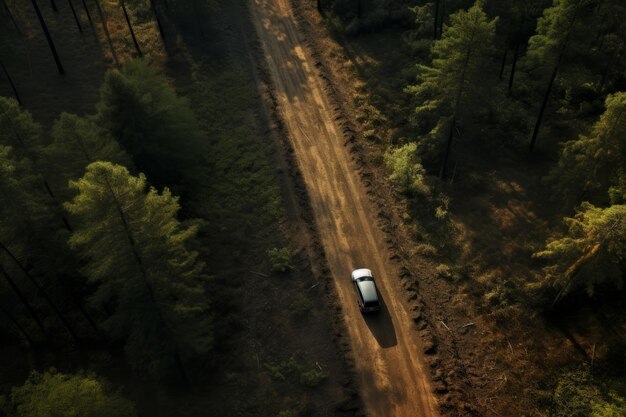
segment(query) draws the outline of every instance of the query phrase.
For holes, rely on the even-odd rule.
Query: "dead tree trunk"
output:
[[[108,28],[107,19],[103,10],[100,4],[100,0],[94,0],[96,5],[97,10],[100,18],[107,41],[110,47],[113,59],[116,65],[118,65],[119,61],[113,45],[111,37]]]
[[[55,46],[50,34],[47,26],[37,3],[36,0],[31,0],[32,4],[34,8],[40,24],[48,43],[50,49],[53,55],[58,71],[60,75],[64,75],[65,71],[59,57]]]
[[[3,61],[0,60],[0,67],[5,75],[11,87],[17,102],[22,106],[22,102],[19,95],[15,85],[6,68],[3,62]]]
[[[19,288],[15,282],[1,264],[0,267],[0,275],[2,275],[13,291],[20,300],[30,315],[45,336],[46,332],[43,323],[33,307]]]
[[[6,0],[2,0],[3,5],[5,10],[14,26],[19,34],[20,34],[21,36],[22,32],[14,17],[13,13],[11,11],[6,2]]]
[[[80,21],[76,13],[75,9],[73,5],[72,0],[68,0],[69,5],[76,24],[80,34],[83,34],[82,26],[80,23]]]
[[[12,316],[9,311],[4,308],[0,304],[0,312],[2,312],[9,320],[9,321],[13,323],[20,332],[26,339],[27,340],[29,345],[31,346],[34,344],[33,340],[26,331],[20,324],[17,320],[17,319]]]
[[[516,69],[517,62],[519,57],[519,52],[521,44],[518,42],[515,47],[514,52],[511,69],[508,85],[508,89],[507,93],[509,97],[511,95],[514,81],[514,77]]]
[[[535,146],[539,131],[549,99],[558,71],[558,65],[556,65],[553,70],[546,90],[544,96],[536,122],[531,139],[529,146],[529,151],[533,152]]]
[[[82,0],[83,7],[84,9],[90,25],[92,29],[93,30],[95,31],[94,25],[93,23],[89,9],[85,1],[86,0]]]
[[[151,7],[156,20],[158,29],[161,37],[164,42],[165,40],[165,35],[158,12],[156,5],[154,0],[150,0]]]
[[[121,0],[121,7],[122,7],[126,22],[130,32],[135,48],[139,56],[141,57],[143,56],[142,52],[138,43],[131,23],[129,17],[124,0]]]
[[[8,248],[7,246],[0,242],[0,250],[4,251],[11,259],[15,264],[37,289],[47,302],[64,325],[72,338],[78,344],[79,339],[73,328],[58,307],[52,300],[44,289],[20,261]]]
[[[506,45],[505,48],[502,58],[501,63],[499,75],[499,79],[502,80],[504,72],[504,70],[506,65],[506,61],[508,53],[508,45]]]

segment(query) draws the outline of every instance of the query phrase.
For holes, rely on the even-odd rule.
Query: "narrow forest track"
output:
[[[384,233],[378,225],[376,215],[348,149],[344,145],[343,135],[334,120],[333,112],[302,35],[299,31],[288,0],[250,0],[252,17],[265,54],[275,96],[278,102],[280,115],[292,142],[296,159],[307,189],[315,221],[340,301],[354,358],[358,382],[368,416],[376,417],[427,417],[439,414],[422,351],[421,341],[413,323],[404,291],[399,282],[398,265],[390,260],[391,254],[386,245]],[[359,311],[350,278],[351,270],[363,267],[372,269],[384,302],[384,309],[376,316],[363,316]]]

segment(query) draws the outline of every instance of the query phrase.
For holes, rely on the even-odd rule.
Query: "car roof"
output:
[[[356,280],[356,279],[364,277],[373,277],[372,273],[370,269],[362,268],[361,269],[357,269],[352,272],[352,278]]]
[[[364,280],[356,282],[360,291],[364,302],[366,303],[371,302],[378,301],[378,296],[375,284],[373,280]]]

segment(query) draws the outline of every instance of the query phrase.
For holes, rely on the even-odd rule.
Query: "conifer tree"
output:
[[[113,136],[132,157],[138,169],[146,173],[155,184],[172,186],[195,181],[200,158],[203,153],[203,135],[197,120],[186,99],[178,96],[163,75],[143,61],[137,59],[126,62],[120,71],[112,70],[107,73],[101,91],[101,100],[97,107],[97,122],[110,131]]]
[[[548,102],[558,74],[561,69],[564,60],[577,61],[570,55],[587,49],[591,38],[587,30],[583,30],[585,18],[593,14],[591,7],[594,0],[554,0],[553,6],[545,10],[543,15],[537,22],[537,34],[530,38],[527,55],[530,65],[539,65],[550,70],[550,74],[547,86],[544,92],[542,101],[529,146],[531,152],[533,151]]]
[[[626,178],[626,125],[626,93],[621,92],[607,97],[605,102],[606,110],[588,135],[582,135],[576,140],[566,142],[563,146],[558,164],[550,173],[548,178],[554,183],[561,194],[569,200],[578,201],[582,198],[592,201],[606,202],[607,191],[611,187],[619,185],[622,180]]]
[[[54,368],[42,373],[32,372],[23,386],[12,388],[11,399],[11,405],[15,413],[15,417],[55,417],[59,416],[102,417],[136,417],[134,404],[112,390],[105,381],[93,374],[82,372],[76,375],[71,375],[59,373]]]
[[[79,179],[84,173],[86,166],[95,161],[107,161],[126,166],[130,166],[130,157],[121,149],[119,145],[107,130],[97,125],[94,120],[63,112],[53,125],[51,134],[52,142],[41,151],[45,158],[47,170],[56,174],[58,189],[63,191],[63,197],[71,198],[67,185],[69,181]]]
[[[489,20],[483,11],[480,2],[476,2],[470,9],[453,14],[450,18],[450,26],[445,27],[441,39],[435,42],[433,49],[433,58],[431,67],[418,65],[420,73],[418,77],[419,84],[409,87],[405,90],[414,94],[420,104],[416,109],[418,118],[425,118],[432,123],[432,119],[444,115],[443,119],[438,120],[436,129],[442,130],[441,125],[447,125],[447,138],[440,175],[444,178],[452,145],[456,123],[463,119],[475,109],[480,107],[479,103],[485,100],[489,89],[489,84],[485,78],[484,66],[493,48],[493,41],[497,19]]]
[[[544,250],[534,256],[551,261],[551,265],[545,268],[545,279],[538,285],[554,290],[556,294],[553,299],[553,305],[569,293],[584,289],[589,296],[593,296],[598,287],[622,289],[624,273],[626,269],[626,205],[614,205],[607,208],[596,207],[589,203],[583,203],[574,218],[565,218],[568,231],[564,237],[549,240]]]
[[[145,370],[158,377],[166,376],[176,366],[184,378],[186,373],[183,364],[184,359],[208,353],[212,343],[210,320],[206,298],[201,287],[204,279],[202,263],[197,260],[197,253],[187,249],[196,232],[196,227],[185,227],[175,218],[179,208],[178,201],[167,188],[160,194],[153,188],[147,189],[145,176],[133,177],[124,167],[107,162],[94,162],[87,167],[85,175],[79,180],[71,182],[71,186],[79,194],[65,206],[71,214],[79,219],[77,228],[70,238],[70,243],[86,262],[83,273],[97,288],[90,301],[95,307],[116,306],[102,325],[113,338],[126,340],[125,348],[129,361],[135,368]]]

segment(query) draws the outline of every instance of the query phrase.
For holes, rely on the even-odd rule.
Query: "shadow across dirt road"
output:
[[[383,299],[381,310],[376,313],[366,313],[362,315],[369,329],[377,341],[381,348],[389,348],[397,345],[397,339],[395,329],[390,315],[386,305]]]

